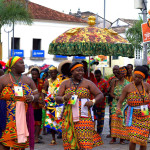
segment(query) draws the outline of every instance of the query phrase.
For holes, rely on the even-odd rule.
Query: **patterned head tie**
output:
[[[83,67],[83,64],[81,63],[76,62],[74,63],[70,66],[70,72],[71,72],[77,68],[79,67]]]
[[[15,64],[16,63],[23,58],[19,57],[20,56],[14,56],[16,57],[12,57],[7,61],[6,66],[6,68],[8,73],[11,72],[12,65],[13,67]]]
[[[125,77],[127,75],[127,71],[125,67],[120,67],[119,70],[120,74],[124,75]]]
[[[57,70],[57,67],[51,66],[49,69],[49,71],[52,70]]]

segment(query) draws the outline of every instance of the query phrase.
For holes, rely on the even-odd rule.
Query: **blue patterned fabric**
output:
[[[5,100],[0,100],[0,139],[2,136],[2,130],[5,130],[6,126],[6,119],[7,115],[6,102]]]

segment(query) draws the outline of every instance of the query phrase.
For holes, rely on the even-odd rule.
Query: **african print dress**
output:
[[[81,100],[82,98],[86,98],[89,99],[90,97],[90,92],[89,90],[85,88],[79,87],[76,91],[76,95],[78,95],[79,101],[79,121],[77,122],[73,122],[72,108],[70,104],[65,104],[65,107],[63,115],[62,132],[63,142],[64,148],[65,150],[78,149],[92,149],[93,147],[102,145],[103,143],[99,134],[95,131],[94,124],[91,117],[90,108],[88,111],[88,117],[81,117]],[[75,91],[75,88],[68,88],[67,90],[66,88],[65,94],[71,93],[73,95]]]
[[[142,115],[140,107],[141,105],[145,105],[150,103],[150,99],[149,101],[148,96],[147,92],[145,95],[143,94],[142,94],[144,97],[144,100],[140,98],[139,93],[135,91],[130,93],[127,96],[127,102],[129,106],[133,107],[132,122],[131,126],[126,127],[129,137],[130,142],[138,144],[142,146],[146,146],[147,144],[147,140],[149,135],[150,123],[150,114],[148,115]],[[127,114],[127,111],[124,112]],[[149,110],[150,112],[150,109]]]
[[[34,113],[35,125],[41,125],[42,123],[42,109],[43,105],[38,102],[32,102],[33,110],[34,108]],[[42,96],[41,96],[43,85],[44,84],[43,80],[38,78],[37,81],[38,82],[34,82],[38,90],[39,95],[40,93],[39,100],[40,101],[42,101]]]
[[[6,100],[7,115],[6,120],[6,127],[4,131],[3,129],[2,136],[0,139],[0,143],[1,143],[5,146],[7,146],[13,148],[25,148],[29,146],[29,142],[27,139],[27,142],[23,143],[18,143],[17,131],[16,120],[16,106],[18,101],[24,102],[26,113],[29,105],[25,102],[25,97],[16,97],[14,93],[15,93],[14,89],[14,85],[17,86],[18,86],[18,84],[8,84],[3,90],[1,96],[2,99]],[[23,89],[23,95],[31,95],[32,91],[28,85],[21,83],[19,83],[19,86],[21,86]],[[21,120],[21,122],[24,122],[24,120]]]
[[[100,135],[102,133],[104,124],[105,109],[106,103],[106,97],[103,97],[105,98],[101,101],[103,102],[101,102],[96,105],[94,105],[94,114],[97,120],[97,131]],[[106,80],[102,79],[98,82],[96,83],[98,84],[96,84],[99,89],[100,89],[102,93],[107,93],[108,88],[109,86],[108,87],[108,82]]]
[[[56,131],[62,132],[61,125],[62,127],[62,120],[61,115],[63,110],[64,104],[57,104],[55,100],[56,95],[59,89],[60,83],[61,85],[62,80],[59,79],[61,78],[55,78],[57,79],[53,82],[51,82],[51,79],[48,79],[49,83],[48,93],[46,99],[45,97],[46,109],[47,107],[46,114],[45,123],[45,127],[52,129]]]
[[[116,111],[118,100],[114,99],[113,98],[111,112],[112,113],[111,126],[111,137],[117,138],[124,139],[128,140],[128,135],[126,129],[126,128],[123,124],[123,114],[122,116],[118,116],[116,115]],[[123,81],[125,82],[121,85],[118,83],[114,89],[114,95],[116,96],[120,96],[122,93],[123,88],[128,84],[130,83],[126,80]],[[122,104],[122,109],[121,107],[122,114],[123,112],[125,107],[127,103],[127,102],[126,98]]]

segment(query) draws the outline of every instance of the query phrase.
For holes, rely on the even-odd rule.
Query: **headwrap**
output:
[[[49,71],[52,70],[57,70],[57,67],[51,66],[49,69]]]
[[[134,71],[134,74],[140,74],[145,80],[145,74],[143,72],[139,71]]]
[[[125,67],[120,67],[119,70],[120,73],[125,76],[127,75],[127,71]]]
[[[83,64],[77,64],[75,65],[69,70],[72,71],[77,68],[79,67],[83,67]]]
[[[11,72],[11,69],[14,64],[18,61],[22,59],[21,57],[17,56],[13,57],[12,57],[7,61],[6,66],[6,68],[8,72]]]

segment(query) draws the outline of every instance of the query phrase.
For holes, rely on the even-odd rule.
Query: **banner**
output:
[[[99,55],[95,57],[98,57],[100,59],[99,62],[98,66],[96,67],[109,67],[109,56]]]
[[[150,27],[146,24],[148,23],[144,23],[141,25],[142,29],[143,43],[145,43],[150,42]]]

